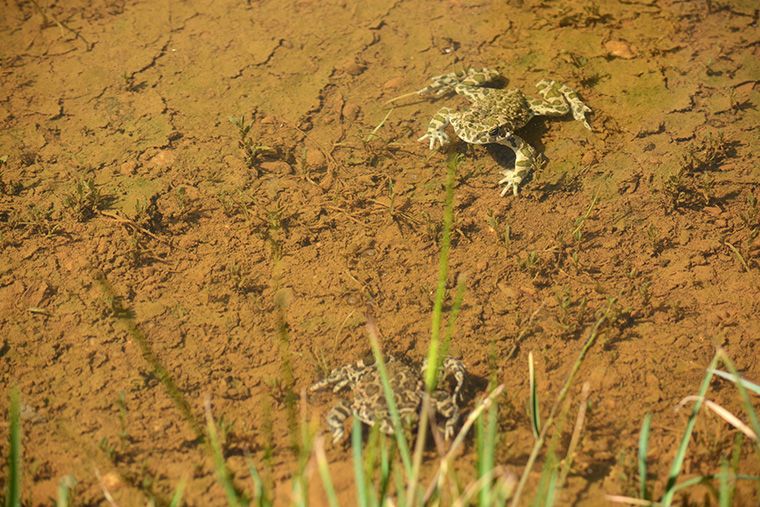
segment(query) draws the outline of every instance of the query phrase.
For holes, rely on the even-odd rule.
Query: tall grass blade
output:
[[[742,378],[736,376],[732,373],[730,373],[720,370],[715,370],[714,374],[735,383],[740,385],[756,394],[760,395],[760,385],[754,383]]]
[[[729,467],[728,462],[724,456],[721,460],[721,477],[719,480],[719,507],[730,507],[732,504],[732,493],[731,482],[729,479]]]
[[[479,418],[478,428],[482,431],[482,446],[478,450],[478,477],[481,478],[494,473],[495,450],[496,444],[496,425],[498,417],[498,405],[492,404],[488,411],[487,423],[483,424],[484,417]],[[482,506],[489,506],[493,504],[492,491],[491,487],[481,487],[479,497],[479,504]]]
[[[440,331],[443,303],[445,298],[448,273],[448,267],[453,219],[454,186],[459,157],[455,149],[451,147],[448,153],[446,191],[444,211],[444,221],[441,239],[441,250],[439,259],[438,282],[434,304],[431,328],[431,336],[428,353],[428,362],[430,366],[426,373],[425,384],[428,392],[433,393],[437,380],[440,357]]]
[[[360,420],[354,416],[352,430],[352,445],[354,468],[355,483],[357,491],[357,498],[359,507],[367,507],[367,489],[365,485],[365,476],[363,468],[362,447],[362,424]]]
[[[584,382],[581,393],[581,398],[579,404],[579,408],[575,426],[567,450],[555,491],[554,503],[558,503],[558,496],[565,484],[573,463],[573,458],[578,445],[585,422],[586,412],[588,405],[588,398],[590,394],[590,386],[589,382]]]
[[[110,305],[115,318],[122,323],[139,348],[144,359],[151,367],[155,376],[159,379],[180,413],[196,434],[197,438],[202,441],[205,437],[204,430],[192,412],[190,405],[182,392],[175,384],[168,370],[153,349],[147,337],[137,325],[131,311],[123,305],[118,295],[106,278],[102,273],[96,273],[94,278]]]
[[[547,452],[541,471],[541,475],[536,490],[535,498],[532,505],[536,507],[545,505],[549,505],[553,497],[552,492],[557,473],[557,458],[552,449]],[[552,441],[556,442],[557,438]]]
[[[319,436],[315,443],[315,452],[319,471],[328,500],[330,507],[338,507],[337,499],[333,483],[331,477],[324,449],[324,436]]]
[[[250,453],[246,448],[245,453],[245,457],[254,485],[254,494],[253,496],[254,504],[260,507],[266,506],[271,504],[266,495],[261,477],[254,463]]]
[[[733,379],[736,384],[740,394],[744,408],[747,413],[750,422],[755,435],[760,435],[760,422],[757,411],[749,396],[747,389],[752,389],[746,384],[752,384],[741,380],[739,373],[735,366],[725,353],[722,348],[718,348],[718,353],[725,364],[733,375]],[[754,442],[755,449],[760,458],[760,443],[756,439]]]
[[[470,429],[476,422],[483,412],[491,407],[495,399],[502,394],[505,388],[505,384],[500,384],[488,394],[488,396],[477,404],[475,408],[468,416],[450,447],[447,453],[441,461],[441,463],[423,498],[423,503],[428,504],[433,496],[443,490],[443,482],[449,471],[450,465],[459,449],[462,445],[466,436]]]
[[[538,440],[541,432],[538,396],[537,391],[537,385],[535,375],[533,356],[531,351],[528,358],[529,360],[529,407],[531,426],[535,439]]]
[[[408,477],[412,477],[412,462],[408,445],[404,436],[403,427],[395,401],[393,391],[390,385],[384,357],[377,338],[378,334],[373,320],[368,317],[367,328],[369,337],[375,362],[381,382],[391,418],[393,423],[396,440],[404,467]]]
[[[466,286],[466,276],[462,274],[458,276],[456,292],[449,316],[449,320],[447,329],[441,348],[440,359],[438,367],[439,369],[443,360],[448,354],[449,346],[453,333],[456,321],[460,312],[464,297]]]
[[[649,439],[652,416],[652,412],[648,412],[645,416],[642,427],[639,439],[638,460],[639,486],[639,497],[645,500],[649,499],[646,483],[647,477],[647,456]]]
[[[537,441],[535,443],[517,487],[511,503],[512,507],[517,507],[522,493],[528,480],[529,475],[542,447],[548,430],[553,424],[554,418],[569,390],[575,375],[589,350],[595,342],[601,327],[607,320],[614,304],[617,300],[614,298],[609,298],[606,310],[597,320],[569,375],[550,412]]]
[[[211,447],[214,459],[214,463],[217,474],[217,479],[224,489],[227,497],[228,503],[231,507],[244,507],[248,505],[237,490],[233,483],[231,475],[226,465],[220,443],[218,434],[211,411],[210,402],[207,398],[204,402],[209,443]]]
[[[416,494],[417,482],[421,466],[424,448],[427,438],[427,431],[429,418],[431,414],[431,402],[429,393],[426,391],[423,396],[421,413],[417,431],[417,435],[413,459],[412,473],[407,482],[408,484],[406,495],[406,500],[408,505],[412,506],[416,505],[415,498]],[[428,369],[435,369],[434,365]]]
[[[56,507],[69,507],[71,503],[72,490],[76,487],[77,483],[76,478],[70,475],[64,475],[59,482],[57,493],[57,502]]]
[[[18,386],[13,386],[10,391],[9,420],[8,446],[9,450],[8,461],[8,468],[5,505],[8,507],[21,507],[22,454],[22,433],[20,412],[21,408],[20,393]]]
[[[682,468],[686,453],[696,421],[697,416],[702,405],[702,403],[699,399],[695,404],[683,435],[675,458],[670,470],[665,492],[661,501],[662,505],[667,507],[671,505],[676,491],[676,482]],[[709,366],[705,377],[703,380],[698,396],[703,400],[707,391],[720,355],[716,353]]]
[[[169,507],[180,507],[181,503],[182,496],[187,483],[187,479],[185,476],[179,483],[173,495],[169,504]],[[59,501],[59,505],[56,507],[61,507]]]

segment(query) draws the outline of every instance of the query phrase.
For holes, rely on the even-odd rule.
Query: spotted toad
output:
[[[364,423],[370,425],[378,424],[380,431],[390,435],[394,434],[394,429],[382,387],[377,367],[372,360],[361,360],[356,363],[347,365],[334,370],[324,379],[312,385],[310,391],[317,391],[332,386],[332,392],[338,392],[345,388],[350,390],[350,400],[343,399],[329,411],[326,418],[328,429],[332,432],[334,444],[345,437],[344,422],[353,414]],[[386,358],[386,367],[398,412],[403,424],[408,427],[416,425],[425,389],[423,379],[427,366],[426,362],[420,369],[416,369],[398,360],[393,356]],[[434,410],[445,418],[443,425],[444,438],[449,439],[453,436],[459,417],[458,401],[461,401],[461,393],[466,373],[464,363],[449,356],[444,359],[437,388],[431,395]],[[446,389],[446,377],[449,373],[454,377],[455,385],[452,392]]]
[[[534,163],[536,155],[535,150],[513,132],[524,126],[535,116],[563,116],[569,112],[590,131],[590,127],[584,115],[591,111],[569,86],[550,80],[542,80],[535,84],[543,100],[527,97],[518,89],[495,89],[482,86],[500,76],[497,71],[485,68],[477,69],[468,69],[434,77],[431,84],[419,90],[418,95],[433,91],[436,97],[452,92],[467,97],[473,104],[461,112],[447,107],[440,109],[429,123],[427,131],[418,141],[429,141],[430,149],[438,142],[442,146],[451,140],[445,130],[448,125],[452,126],[457,136],[467,143],[478,144],[496,143],[509,147],[516,153],[515,168],[502,170],[503,179],[498,182],[506,185],[501,192],[502,196],[510,190],[517,196],[519,185],[529,173]]]

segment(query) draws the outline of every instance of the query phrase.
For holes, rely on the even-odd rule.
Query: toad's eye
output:
[[[498,126],[493,128],[489,131],[489,135],[492,136],[497,137],[495,136],[500,136],[501,134],[502,129],[501,126]]]

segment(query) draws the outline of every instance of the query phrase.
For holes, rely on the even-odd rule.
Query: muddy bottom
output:
[[[638,496],[637,445],[644,416],[652,412],[648,485],[659,498],[693,403],[675,413],[680,400],[696,393],[719,346],[747,379],[760,382],[760,204],[760,112],[760,38],[754,1],[690,2],[655,0],[588,5],[583,2],[326,2],[221,1],[208,5],[170,1],[7,3],[0,24],[2,90],[0,98],[0,370],[0,416],[7,423],[9,389],[17,385],[22,398],[24,502],[48,506],[63,476],[76,477],[75,505],[106,505],[106,489],[120,506],[167,502],[183,479],[187,505],[226,505],[209,450],[198,438],[205,430],[205,401],[221,431],[228,464],[239,490],[253,494],[246,450],[279,503],[288,503],[297,460],[290,448],[301,424],[325,432],[325,415],[338,398],[329,393],[297,398],[328,370],[358,361],[370,351],[366,322],[371,315],[385,352],[419,365],[427,354],[441,249],[447,157],[445,149],[432,153],[422,135],[438,109],[471,107],[465,96],[414,94],[434,76],[471,67],[499,70],[496,87],[517,88],[532,98],[541,79],[554,79],[573,88],[590,109],[591,132],[570,117],[536,117],[517,132],[539,155],[518,196],[501,194],[500,172],[515,165],[515,156],[507,146],[474,146],[451,139],[461,158],[454,189],[454,218],[444,318],[451,314],[458,280],[466,287],[449,350],[469,371],[461,409],[466,415],[491,382],[506,384],[499,405],[497,464],[521,474],[534,442],[528,411],[528,354],[534,357],[542,416],[546,417],[593,330],[597,334],[571,387],[557,455],[565,457],[584,382],[590,387],[585,421],[561,501],[596,506],[609,494]],[[736,430],[707,410],[698,417],[681,479],[720,472],[721,457],[737,456],[739,474],[759,474],[757,455],[747,438],[734,449]],[[355,503],[350,446],[327,444],[327,454],[340,501]],[[746,420],[736,387],[718,378],[706,396]],[[758,502],[757,484],[739,482],[734,503]],[[465,478],[474,465],[474,443],[470,437],[458,461]],[[318,473],[311,471],[313,504],[325,502]],[[703,502],[708,488],[686,488],[686,502]],[[429,475],[438,460],[431,444],[424,468]],[[529,483],[537,484],[543,453]]]

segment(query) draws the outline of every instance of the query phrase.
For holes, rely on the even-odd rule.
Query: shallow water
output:
[[[223,505],[225,495],[215,479],[212,462],[142,354],[140,344],[112,315],[110,302],[92,272],[104,274],[201,422],[205,397],[229,425],[228,462],[242,490],[252,488],[242,451],[248,448],[277,485],[278,499],[287,500],[294,466],[284,396],[291,376],[281,357],[291,361],[294,392],[309,387],[320,374],[315,358],[332,368],[362,358],[369,349],[364,316],[372,310],[386,351],[419,362],[426,353],[437,273],[447,158],[416,141],[440,107],[467,107],[463,97],[398,99],[389,115],[385,101],[421,89],[432,76],[470,66],[498,69],[506,84],[535,97],[534,83],[549,77],[571,85],[591,108],[591,133],[570,118],[536,118],[519,132],[542,156],[545,164],[522,185],[520,197],[499,197],[498,170],[514,161],[509,150],[456,145],[464,153],[455,190],[455,221],[448,287],[465,274],[467,290],[450,349],[471,372],[467,410],[492,375],[508,387],[501,404],[499,463],[520,472],[533,444],[527,411],[529,351],[535,358],[543,411],[548,411],[598,317],[609,307],[613,313],[579,371],[570,398],[576,405],[582,382],[591,383],[590,408],[563,501],[597,506],[604,494],[635,494],[637,434],[646,412],[654,412],[649,470],[656,493],[662,491],[688,412],[672,410],[683,397],[695,394],[717,346],[722,346],[747,378],[758,382],[760,212],[752,199],[760,194],[758,30],[752,1],[603,3],[594,9],[583,2],[321,2],[221,1],[210,5],[154,1],[52,3],[44,15],[30,3],[7,5],[0,24],[2,55],[0,155],[9,157],[0,178],[0,324],[0,380],[4,392],[17,383],[25,406],[24,485],[32,505],[47,504],[63,474],[77,477],[77,502],[102,503],[95,467],[120,505],[144,504],[150,493],[168,498],[182,477],[190,476],[184,499],[191,505]],[[704,413],[697,426],[684,474],[717,473],[720,456],[730,452],[735,434],[721,419]],[[354,500],[349,450],[338,445],[327,450],[339,496],[347,504]],[[710,398],[742,415],[735,390],[717,380]],[[319,426],[334,399],[322,395],[300,408]],[[742,472],[759,473],[745,442]],[[251,128],[243,142],[230,117],[241,118]],[[737,502],[757,498],[757,491],[740,485]],[[264,466],[264,449],[272,443],[271,467]],[[516,355],[505,359],[524,330]],[[91,180],[101,197],[86,191]],[[695,502],[705,491],[692,489]]]

